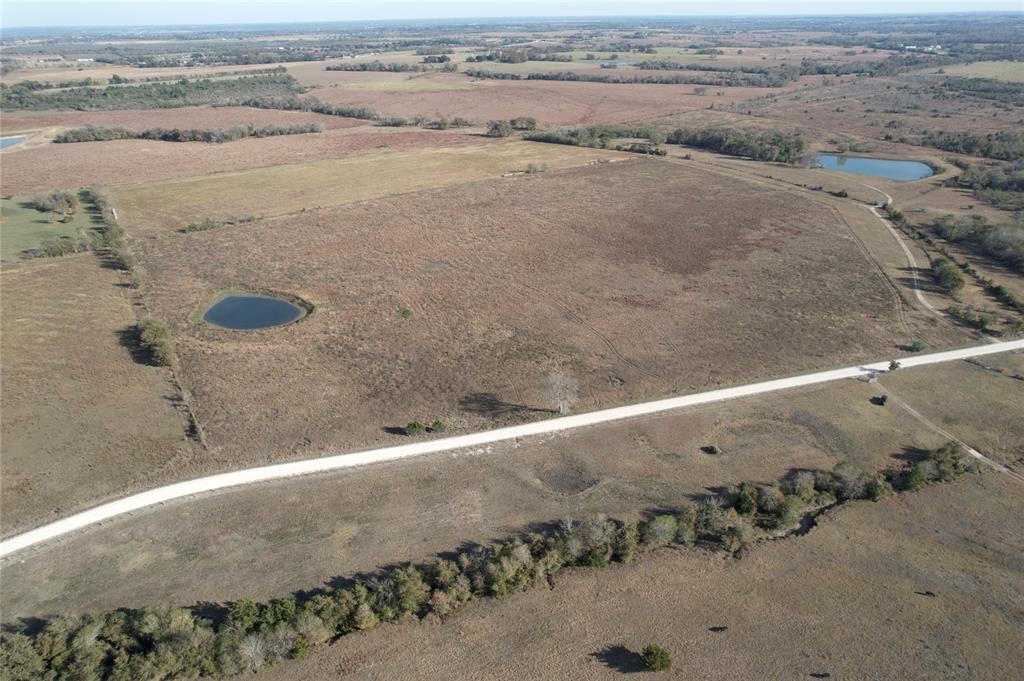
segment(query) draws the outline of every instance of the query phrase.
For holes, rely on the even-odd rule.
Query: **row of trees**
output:
[[[323,588],[298,600],[290,595],[263,603],[243,599],[230,604],[222,621],[203,620],[187,610],[167,607],[125,609],[99,616],[54,618],[37,632],[5,630],[0,648],[0,663],[11,681],[46,679],[177,679],[253,672],[286,658],[300,657],[332,638],[375,627],[380,623],[422,617],[443,618],[477,598],[501,598],[538,586],[546,587],[551,576],[568,567],[600,568],[610,564],[634,562],[642,553],[662,546],[699,547],[740,555],[761,535],[773,536],[797,526],[804,514],[855,499],[880,499],[896,489],[913,490],[930,481],[947,480],[970,469],[970,460],[957,445],[947,445],[908,467],[874,474],[844,463],[831,470],[801,471],[772,486],[743,482],[721,495],[642,518],[613,519],[599,514],[580,519],[565,519],[548,529],[519,536],[491,546],[475,546],[450,559],[439,557],[420,565],[408,564],[357,580],[346,588]]]
[[[361,71],[386,72],[423,72],[430,71],[431,68],[422,64],[408,63],[386,63],[379,61],[373,61],[371,62],[347,62],[335,65],[329,65],[324,69],[328,71],[334,71],[357,72]]]
[[[756,160],[794,164],[801,161],[807,148],[807,140],[800,132],[771,129],[746,129],[719,127],[678,129],[668,136],[667,142],[705,149],[729,155],[748,157]]]
[[[738,77],[745,75],[756,76],[751,82],[766,83],[768,87],[781,87],[787,83],[796,80],[801,74],[801,68],[788,64],[777,67],[751,66],[723,66],[712,64],[704,64],[684,63],[667,60],[645,60],[634,65],[636,69],[647,70],[658,70],[712,72],[722,74],[732,74]]]
[[[106,127],[90,126],[68,130],[57,135],[53,141],[59,143],[70,143],[104,141],[127,139],[137,139],[179,142],[223,143],[253,137],[260,138],[285,135],[315,133],[322,131],[322,126],[316,123],[309,123],[288,126],[272,125],[259,127],[241,126],[218,130],[153,128],[140,131],[134,131],[119,127]]]
[[[572,62],[572,55],[555,51],[535,49],[499,49],[480,55],[470,56],[465,60],[469,63],[489,62],[508,63],[522,63],[531,61]]]
[[[269,96],[229,100],[223,105],[234,106],[244,106],[256,108],[313,112],[319,114],[370,120],[376,120],[381,116],[371,108],[328,104],[312,96],[301,97],[294,95],[286,96]]]
[[[932,226],[945,240],[964,244],[996,259],[1019,273],[1024,274],[1024,216],[1018,213],[1015,222],[1010,223],[990,224],[985,216],[975,215],[965,216],[958,218],[950,214],[937,217]]]
[[[551,72],[531,73],[524,75],[516,73],[488,71],[476,69],[470,69],[464,72],[467,76],[483,79],[512,80],[538,80],[591,82],[615,84],[694,84],[708,86],[779,87],[779,82],[772,77],[761,74],[721,73],[714,76],[690,75],[681,72],[665,74],[650,73],[633,75],[582,73],[576,72]]]
[[[508,120],[495,120],[489,121],[487,125],[488,129],[486,134],[490,137],[508,137],[515,131],[532,131],[536,129],[537,125],[536,119],[532,117],[519,117]]]
[[[641,153],[659,153],[653,148],[665,142],[667,138],[660,130],[644,127],[612,126],[587,126],[564,130],[539,132],[527,135],[523,138],[530,141],[619,150]],[[617,143],[616,139],[645,139],[647,143],[630,142],[625,144]]]
[[[1024,133],[1009,131],[1004,131],[993,133],[975,133],[964,131],[933,130],[925,132],[920,139],[920,144],[951,152],[1009,161],[1024,161]]]
[[[186,106],[224,104],[239,98],[294,95],[304,88],[288,73],[217,79],[182,79],[172,82],[144,83],[132,86],[82,87],[59,90],[27,91],[0,83],[0,105],[5,110],[27,109],[32,110],[60,109],[99,110],[162,108],[177,108]]]

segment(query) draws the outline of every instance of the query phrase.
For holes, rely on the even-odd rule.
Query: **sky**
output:
[[[395,0],[355,1],[295,0],[291,1],[211,0],[207,2],[155,0],[114,1],[104,0],[1,0],[0,5],[0,24],[4,27],[39,26],[94,26],[355,21],[382,19],[419,19],[461,17],[511,17],[682,15],[850,14],[940,12],[1023,11],[1024,0],[685,0],[672,2],[664,0],[502,0]]]

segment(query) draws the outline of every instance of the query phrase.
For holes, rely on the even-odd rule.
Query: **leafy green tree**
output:
[[[14,681],[33,681],[46,678],[44,672],[46,668],[45,661],[36,649],[31,638],[23,633],[5,633],[0,641],[0,672],[5,680]]]

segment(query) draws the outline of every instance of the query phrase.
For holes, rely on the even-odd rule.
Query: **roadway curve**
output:
[[[166,502],[212,491],[273,480],[342,469],[483,445],[525,437],[558,432],[705,404],[862,376],[888,370],[889,360],[880,362],[824,371],[602,410],[465,435],[384,448],[241,470],[168,485],[103,504],[0,542],[0,558],[33,545],[62,536],[118,516]],[[1024,349],[1024,339],[900,358],[901,365],[908,368],[959,360],[984,355]]]

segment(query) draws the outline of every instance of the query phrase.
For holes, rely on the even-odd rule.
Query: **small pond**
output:
[[[23,135],[18,137],[8,137],[0,138],[0,149],[1,149],[16,145],[22,142],[26,139]]]
[[[828,154],[821,154],[811,158],[810,166],[836,171],[884,178],[893,180],[904,181],[917,180],[933,175],[933,169],[926,164],[917,161],[895,160]]]
[[[230,293],[221,297],[204,313],[202,320],[209,324],[230,330],[253,330],[290,324],[304,317],[308,313],[305,308],[285,299],[255,294]]]

